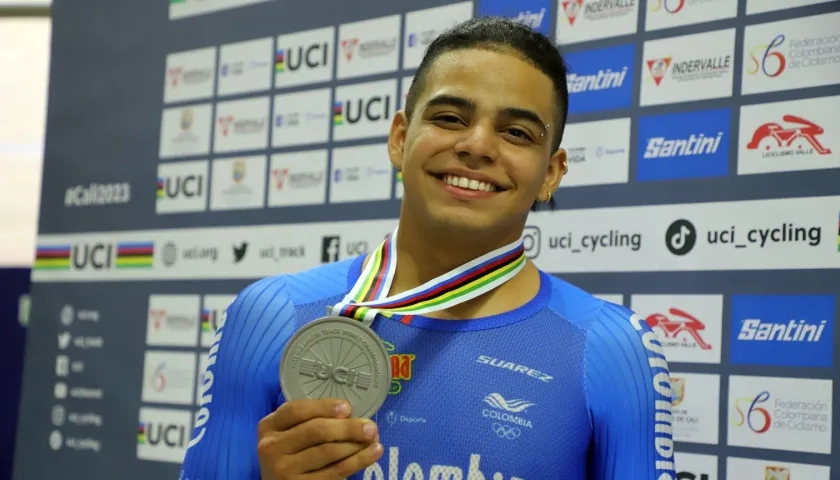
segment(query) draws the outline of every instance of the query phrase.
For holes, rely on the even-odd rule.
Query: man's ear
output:
[[[545,181],[541,190],[541,196],[547,197],[556,191],[562,179],[568,170],[568,161],[567,152],[562,148],[558,148],[552,155],[549,160]]]
[[[392,165],[398,170],[402,170],[403,166],[403,157],[404,149],[409,122],[404,110],[399,110],[395,114],[391,124],[388,141],[388,147],[389,155]]]

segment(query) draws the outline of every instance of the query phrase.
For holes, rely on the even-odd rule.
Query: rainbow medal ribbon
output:
[[[356,283],[340,303],[327,309],[328,316],[308,323],[295,334],[286,346],[280,364],[280,380],[282,393],[287,400],[311,398],[343,398],[350,402],[354,417],[369,418],[375,414],[387,398],[391,380],[390,358],[381,339],[370,327],[376,316],[419,315],[447,309],[482,295],[502,285],[520,272],[527,262],[522,239],[481,256],[420,286],[393,296],[388,296],[397,269],[396,229],[374,252]]]

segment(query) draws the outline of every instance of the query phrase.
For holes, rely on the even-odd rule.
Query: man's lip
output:
[[[506,190],[506,187],[488,175],[480,172],[460,169],[449,169],[438,172],[432,174],[441,179],[448,175],[461,177],[490,184],[495,186],[497,190]]]

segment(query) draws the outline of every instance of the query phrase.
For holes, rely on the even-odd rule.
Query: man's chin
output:
[[[504,219],[499,218],[498,212],[481,212],[474,209],[465,207],[461,208],[445,208],[430,213],[433,224],[443,231],[448,231],[454,234],[485,233],[499,229],[501,224]]]
[[[422,218],[423,227],[432,231],[444,233],[448,235],[483,234],[508,231],[511,225],[512,215],[489,202],[452,202],[449,198],[444,199],[427,196],[425,201],[417,203],[409,200],[416,208],[409,208],[410,214],[415,214]],[[459,240],[453,237],[453,241]]]

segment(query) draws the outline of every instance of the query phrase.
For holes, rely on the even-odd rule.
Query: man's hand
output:
[[[342,480],[376,462],[383,453],[376,425],[371,420],[350,418],[350,404],[341,400],[307,400],[288,401],[259,422],[257,447],[261,472],[263,480],[291,480],[296,479],[319,480]]]

